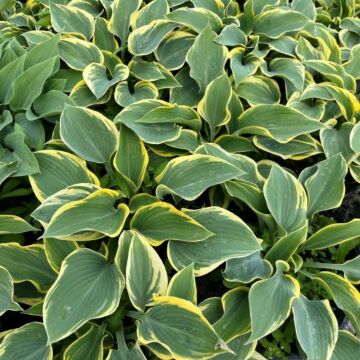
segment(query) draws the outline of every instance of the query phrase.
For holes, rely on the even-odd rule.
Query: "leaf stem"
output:
[[[128,310],[130,311],[126,311],[125,316],[138,320],[144,319],[143,318],[145,314],[137,312],[138,311],[134,311]]]

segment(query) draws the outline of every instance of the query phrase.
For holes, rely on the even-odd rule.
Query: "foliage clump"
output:
[[[360,295],[355,285],[360,283],[360,219],[355,211],[349,215],[349,194],[357,194],[360,177],[360,133],[357,82],[360,78],[360,34],[359,7],[354,0],[250,0],[244,1],[226,0],[31,0],[27,1],[1,0],[0,5],[0,266],[1,360],[92,359],[244,359],[287,358],[297,354],[310,360],[360,360]]]

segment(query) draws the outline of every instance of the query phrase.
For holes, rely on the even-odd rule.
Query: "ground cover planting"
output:
[[[26,1],[0,0],[0,360],[139,360],[143,359],[218,360],[306,359],[311,360],[360,360],[360,293],[360,133],[358,92],[360,75],[360,35],[359,4],[353,0],[189,0],[32,0]]]

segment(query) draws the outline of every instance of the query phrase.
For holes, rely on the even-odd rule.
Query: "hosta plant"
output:
[[[355,211],[348,220],[339,218],[344,198],[356,192],[360,178],[360,131],[357,82],[360,78],[360,34],[359,5],[353,0],[246,0],[70,0],[0,0],[0,266],[1,360],[197,359],[236,360],[272,358],[322,360],[360,360],[360,295],[356,286],[360,283],[360,219]]]

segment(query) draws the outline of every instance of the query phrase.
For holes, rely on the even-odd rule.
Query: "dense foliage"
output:
[[[360,180],[360,128],[356,81],[360,78],[360,21],[355,0],[249,0],[245,2],[232,0],[32,0],[26,1],[0,0],[0,268],[1,360],[198,359],[236,360],[299,357],[311,360],[360,360],[360,295],[355,285],[360,283],[360,221],[358,184]]]

